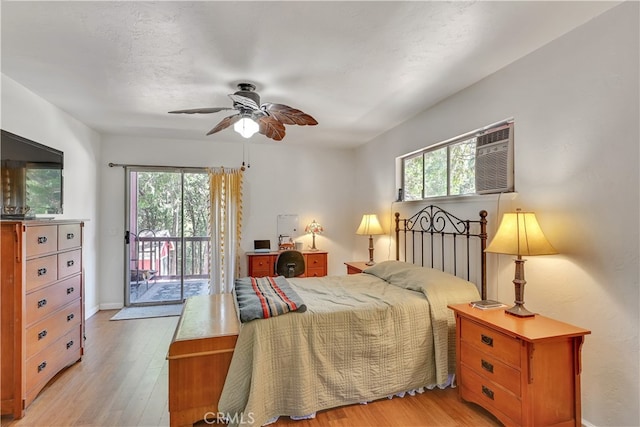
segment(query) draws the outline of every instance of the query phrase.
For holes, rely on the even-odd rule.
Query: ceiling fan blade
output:
[[[267,137],[275,140],[280,141],[284,138],[285,134],[285,127],[283,123],[279,122],[276,118],[269,116],[263,116],[258,118],[259,132]]]
[[[212,129],[205,135],[210,135],[214,133],[218,132],[232,125],[236,122],[242,117],[241,114],[234,114],[236,115],[229,116],[223,119]]]
[[[228,96],[232,99],[234,103],[234,107],[238,104],[242,107],[253,110],[258,110],[259,108],[258,104],[252,99],[244,96],[233,94],[229,94]]]
[[[209,108],[202,108],[190,109],[170,111],[167,113],[182,114],[180,113],[189,114],[203,114],[214,113],[225,110],[233,110],[233,108],[223,107],[213,107]]]
[[[318,123],[313,117],[300,110],[281,104],[265,103],[261,108],[284,124],[305,126],[306,125],[317,125]]]

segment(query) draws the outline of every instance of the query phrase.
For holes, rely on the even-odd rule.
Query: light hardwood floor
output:
[[[85,354],[82,361],[61,372],[54,381],[48,385],[28,408],[25,417],[19,420],[2,417],[2,426],[165,426],[169,425],[168,402],[168,364],[165,356],[179,317],[172,317],[115,321],[108,321],[117,311],[101,311],[87,320]],[[456,389],[430,391],[420,395],[381,400],[364,405],[355,405],[319,412],[314,420],[294,421],[284,417],[272,426],[318,427],[323,426],[347,427],[364,426],[498,426],[502,424],[478,406],[459,401]],[[204,421],[197,426],[207,426]]]

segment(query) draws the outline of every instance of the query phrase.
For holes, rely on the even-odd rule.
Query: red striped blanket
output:
[[[235,292],[240,314],[240,321],[245,322],[256,319],[272,317],[294,311],[302,312],[306,311],[306,306],[299,296],[290,286],[287,280],[282,276],[275,277],[248,277],[240,278],[235,281]]]

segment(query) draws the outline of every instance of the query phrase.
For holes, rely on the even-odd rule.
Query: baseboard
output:
[[[582,417],[581,423],[583,427],[598,427],[595,425],[588,421],[583,418]]]
[[[99,310],[112,310],[121,309],[123,308],[123,304],[121,303],[107,303],[105,304],[100,304],[99,306]]]
[[[95,306],[87,310],[85,307],[85,320],[89,318],[95,314],[100,310],[99,306]]]

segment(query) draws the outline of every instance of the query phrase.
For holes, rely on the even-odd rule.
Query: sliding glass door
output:
[[[140,168],[128,167],[126,188],[125,277],[125,305],[143,305],[180,303],[190,296],[207,294],[209,290],[209,253],[210,249],[209,224],[209,181],[207,171],[198,169],[156,168]]]

